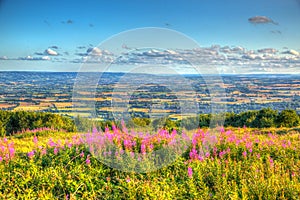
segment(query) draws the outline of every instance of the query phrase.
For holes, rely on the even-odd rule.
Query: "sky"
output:
[[[127,65],[139,63],[150,58],[145,64],[170,64],[175,65],[183,71],[187,70],[186,63],[181,61],[180,57],[187,58],[197,64],[215,65],[221,73],[300,73],[300,27],[299,23],[300,15],[300,0],[254,0],[250,1],[240,0],[134,0],[127,1],[119,0],[102,1],[98,0],[73,1],[7,0],[0,0],[0,70],[18,70],[25,71],[29,70],[48,71],[78,71],[87,60],[94,64],[113,62],[119,66],[118,70]],[[173,30],[190,38],[198,44],[200,48],[188,49],[180,45],[171,51],[162,50],[158,52],[154,49],[148,49],[143,52],[131,52],[138,46],[130,46],[125,38],[122,45],[111,47],[110,52],[98,45],[122,32],[143,27],[154,27]],[[163,43],[167,37],[158,33],[150,36],[158,42]],[[125,52],[116,54],[113,49],[121,48]],[[174,42],[180,44],[180,41],[169,41]],[[132,51],[126,54],[125,50]],[[119,59],[120,55],[124,56]]]

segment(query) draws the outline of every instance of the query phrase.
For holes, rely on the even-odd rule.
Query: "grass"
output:
[[[206,131],[200,130],[186,133],[191,136],[191,143],[187,149],[169,165],[156,171],[142,173],[126,172],[120,171],[103,164],[100,160],[93,156],[82,140],[82,134],[59,132],[40,133],[36,138],[32,133],[25,134],[24,137],[12,136],[6,139],[0,138],[0,155],[2,159],[0,163],[0,199],[297,199],[300,195],[300,136],[294,129],[284,130],[287,134],[276,134],[284,129],[270,129],[256,130],[247,128],[231,129],[220,130],[215,145],[207,151],[203,151],[209,138]],[[89,136],[96,135],[105,138],[113,138],[112,142],[118,145],[118,141],[121,141],[119,148],[125,151],[124,156],[131,151],[138,155],[144,152],[148,155],[154,150],[150,148],[153,144],[155,149],[161,147],[161,143],[171,146],[177,136],[162,131],[152,138],[130,137],[125,129],[114,129],[101,133],[94,131]],[[118,164],[126,164],[133,169],[139,164],[132,162],[125,157],[121,157]],[[125,145],[124,140],[136,141],[136,145]],[[109,152],[103,148],[100,153]],[[159,143],[157,137],[162,138]],[[142,161],[148,161],[142,157]],[[5,154],[9,154],[8,159]]]

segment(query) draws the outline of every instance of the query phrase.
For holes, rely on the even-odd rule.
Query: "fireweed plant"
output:
[[[213,147],[207,148],[207,139],[210,135],[208,131],[200,129],[189,133],[180,133],[180,137],[192,142],[187,144],[184,139],[180,139],[175,131],[158,130],[157,134],[128,132],[126,127],[118,128],[114,125],[111,131],[108,127],[103,131],[94,129],[90,132],[83,134],[70,133],[42,134],[38,136],[29,135],[22,139],[13,137],[0,139],[0,197],[4,199],[35,198],[68,199],[205,199],[297,199],[300,195],[300,136],[295,133],[282,135],[271,133],[263,134],[259,131],[250,129],[246,127],[238,129],[226,129],[220,128]],[[162,163],[168,159],[172,159],[172,163],[159,169],[155,170],[153,165]],[[21,145],[29,145],[31,149],[23,149]],[[163,154],[156,153],[165,146]]]

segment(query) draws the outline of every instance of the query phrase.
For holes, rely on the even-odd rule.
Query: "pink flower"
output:
[[[28,154],[27,154],[30,159],[33,158],[33,157],[35,153],[34,149],[33,151],[28,152]]]
[[[33,141],[36,145],[38,142],[38,140],[36,136],[34,136]]]
[[[257,154],[257,158],[259,159],[260,158],[260,154]]]
[[[193,174],[193,171],[191,167],[188,167],[188,174],[189,178],[192,178]]]
[[[86,164],[89,165],[90,165],[90,162],[91,164],[89,157],[90,159],[90,155],[88,155],[86,160]]]
[[[293,178],[295,176],[295,172],[292,172],[291,176],[292,175]]]
[[[127,183],[131,181],[129,177],[125,179],[127,180],[126,181]]]
[[[197,151],[194,147],[190,152],[189,155],[191,160],[192,159],[197,159],[198,156]]]
[[[57,155],[58,151],[58,150],[55,146],[54,150],[54,154]]]
[[[84,157],[84,153],[83,151],[80,153],[80,157]]]
[[[42,148],[41,155],[46,155],[47,151],[45,147],[43,150]]]
[[[145,144],[141,144],[141,152],[142,154],[146,154],[146,148]]]
[[[9,150],[10,158],[14,157],[15,153],[15,149],[12,147],[10,147]]]
[[[242,154],[246,159],[247,153],[247,152],[245,150]]]
[[[205,157],[209,157],[210,155],[209,151],[208,153],[207,151],[205,154]]]
[[[275,165],[274,164],[274,162],[272,158],[269,159],[270,165],[271,166]]]
[[[0,155],[0,162],[4,161],[3,160],[3,159]]]
[[[201,162],[205,160],[204,159],[202,155],[201,157],[199,154],[198,158],[200,162],[201,160]]]

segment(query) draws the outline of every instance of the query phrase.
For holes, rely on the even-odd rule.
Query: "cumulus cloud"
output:
[[[54,49],[58,49],[58,46],[54,45],[49,47],[51,50],[51,48]]]
[[[2,56],[1,55],[0,60],[8,60],[8,57],[6,56]]]
[[[257,50],[259,53],[268,53],[273,54],[278,52],[278,50],[273,48],[266,48]]]
[[[49,48],[45,50],[44,54],[47,55],[53,56],[57,56],[59,54],[57,52]]]
[[[88,48],[86,52],[88,55],[93,56],[99,56],[108,55],[112,55],[112,53],[107,50],[102,50],[97,47],[90,47],[92,48]]]
[[[25,56],[27,57],[22,57],[18,58],[18,60],[22,60],[35,61],[42,61],[45,60],[43,61],[50,60],[52,59],[48,56],[36,57],[29,56]]]
[[[300,59],[299,52],[292,50],[287,50],[283,55],[283,52],[279,53],[279,50],[274,48],[265,48],[253,50],[249,50],[241,46],[232,46],[234,47],[214,45],[209,47],[201,47],[193,49],[171,49],[165,50],[152,48],[146,49],[137,49],[130,51],[125,51],[122,53],[116,55],[109,51],[95,47],[88,48],[86,52],[81,53],[77,53],[81,58],[73,59],[72,62],[77,63],[112,63],[121,66],[135,66],[141,64],[149,64],[180,67],[183,71],[193,65],[197,65],[203,70],[209,70],[211,65],[220,69],[225,68],[220,72],[225,73],[230,73],[235,72],[239,73],[282,72],[286,71],[295,72],[298,68],[300,71]]]
[[[291,50],[284,51],[283,54],[288,54],[296,56],[299,56],[300,54],[300,53],[295,50],[291,49]]]
[[[274,21],[270,18],[265,16],[253,16],[255,17],[251,17],[247,20],[251,23],[254,24],[273,24],[278,25],[278,23]]]

